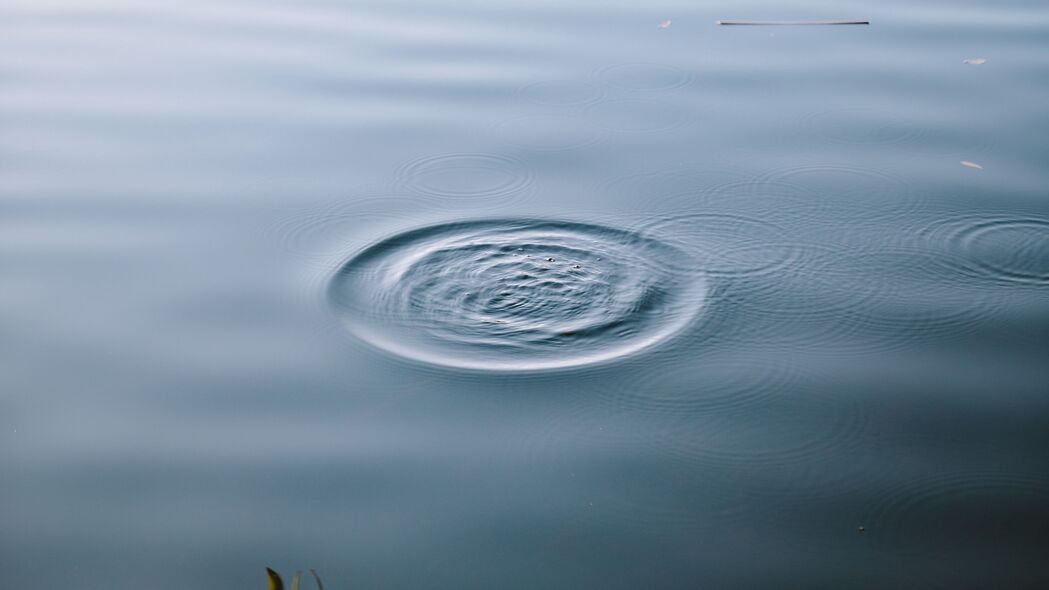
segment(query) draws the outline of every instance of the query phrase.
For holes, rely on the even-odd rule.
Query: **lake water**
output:
[[[328,588],[722,588],[1049,588],[1049,84],[1049,5],[1041,1],[650,2],[517,0],[259,1],[4,0],[0,10],[0,588],[263,589],[265,565],[286,574],[315,567]],[[870,26],[727,27],[715,21],[729,19],[870,19]]]

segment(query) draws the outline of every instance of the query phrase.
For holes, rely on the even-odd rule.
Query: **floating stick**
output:
[[[719,20],[716,24],[724,26],[800,26],[823,25],[869,25],[871,21],[839,21],[827,20],[805,21],[762,21],[740,20]]]

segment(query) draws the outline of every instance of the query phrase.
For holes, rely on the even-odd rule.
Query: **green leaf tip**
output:
[[[282,580],[279,574],[271,568],[267,567],[266,569],[268,577],[269,585],[269,590],[284,590],[284,585]]]

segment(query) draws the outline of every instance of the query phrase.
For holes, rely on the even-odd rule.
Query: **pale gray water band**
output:
[[[160,590],[265,588],[267,565],[286,576],[314,567],[329,589],[586,589],[1049,589],[1049,428],[1049,109],[1049,4],[1041,0],[826,2],[346,0],[6,0],[0,14],[0,589]],[[869,26],[717,26],[720,18],[778,21],[870,20]]]

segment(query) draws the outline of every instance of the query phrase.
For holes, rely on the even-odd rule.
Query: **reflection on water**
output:
[[[0,7],[0,391],[0,588],[264,588],[263,569],[317,568],[330,588],[1049,588],[1046,533],[1049,315],[1049,217],[1044,58],[1049,9],[1040,2],[772,3],[442,2],[163,2],[12,0]],[[774,20],[871,19],[869,27],[716,27],[717,18]]]

